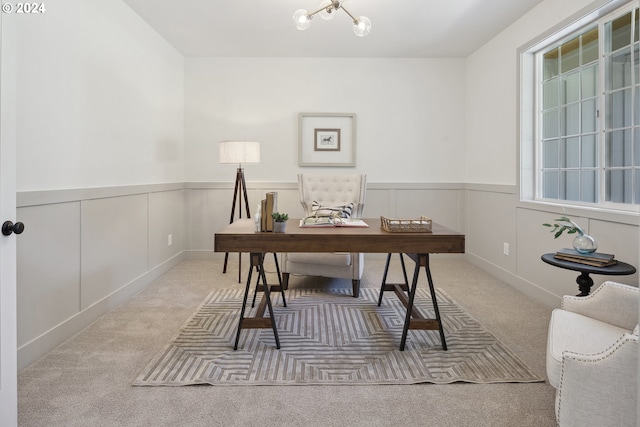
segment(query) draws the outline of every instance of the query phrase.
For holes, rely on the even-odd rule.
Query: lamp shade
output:
[[[219,162],[225,164],[260,163],[260,143],[253,141],[219,141]]]

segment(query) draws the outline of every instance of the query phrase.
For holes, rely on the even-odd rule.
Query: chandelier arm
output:
[[[326,9],[330,9],[334,6],[330,5],[329,6],[321,8],[311,13],[308,13],[307,15],[309,18],[310,19],[315,15],[323,11],[323,10],[327,10],[327,12],[330,12]]]
[[[353,16],[344,6],[341,6],[341,9],[352,19],[354,24],[356,24],[358,23],[358,19]]]

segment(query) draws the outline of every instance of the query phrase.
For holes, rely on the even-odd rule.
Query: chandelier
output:
[[[316,14],[320,14],[321,18],[325,20],[332,20],[338,9],[343,10],[351,19],[353,23],[353,30],[356,35],[360,37],[366,36],[371,31],[371,22],[366,16],[355,17],[347,10],[345,9],[343,5],[347,0],[325,0],[319,5],[319,9],[310,13],[304,9],[300,9],[295,12],[293,18],[295,25],[298,30],[305,30],[310,26],[311,20]]]

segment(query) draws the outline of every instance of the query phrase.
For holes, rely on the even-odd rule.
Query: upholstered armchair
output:
[[[547,374],[550,384],[556,388],[556,415],[559,426],[637,426],[638,384],[638,288],[609,281],[604,283],[587,297],[564,296],[561,308],[553,311],[550,321],[547,350]]]
[[[326,175],[298,174],[298,180],[300,201],[304,210],[304,216],[318,215],[331,213],[340,215],[344,217],[361,218],[364,207],[366,186],[366,175],[362,174],[344,175],[346,174]],[[359,296],[359,289],[364,267],[364,257],[362,253],[283,253],[281,264],[284,288],[287,289],[290,274],[351,279],[354,298]]]

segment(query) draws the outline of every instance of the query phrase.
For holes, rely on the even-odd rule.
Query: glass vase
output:
[[[592,236],[585,234],[581,233],[573,239],[573,246],[575,250],[582,254],[591,254],[597,250],[597,244],[595,240]]]

